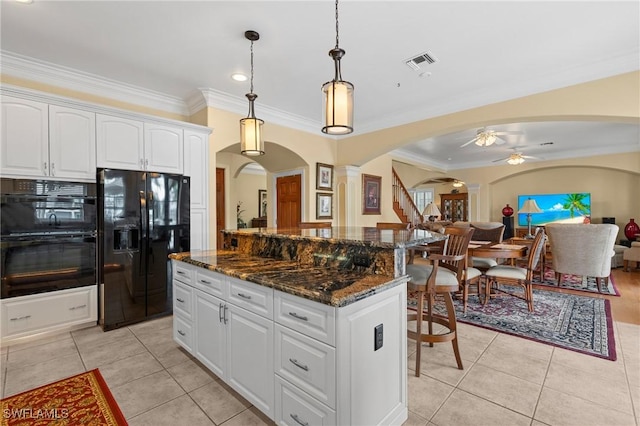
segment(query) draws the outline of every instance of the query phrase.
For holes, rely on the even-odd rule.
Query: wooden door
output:
[[[293,175],[291,176],[278,177],[276,180],[277,192],[277,228],[295,228],[301,220],[301,175]]]
[[[216,249],[223,249],[223,239],[220,231],[226,228],[225,211],[225,182],[224,173],[225,169],[221,168],[216,168],[216,227],[215,231],[216,235]]]

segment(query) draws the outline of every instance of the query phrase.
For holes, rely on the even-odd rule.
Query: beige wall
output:
[[[235,198],[235,202],[232,201],[232,206],[236,206],[238,202],[241,202],[241,208],[244,212],[241,217],[246,222],[248,227],[251,227],[251,219],[258,217],[258,190],[267,190],[266,176],[249,173],[240,173],[235,179],[234,183],[236,190],[232,192],[232,199]]]

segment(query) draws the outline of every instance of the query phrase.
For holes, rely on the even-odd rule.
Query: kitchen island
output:
[[[364,228],[301,229],[275,230],[261,228],[224,231],[225,248],[217,251],[172,254],[174,286],[174,339],[223,380],[278,424],[332,424],[347,425],[402,424],[407,418],[406,276],[404,272],[405,248],[444,238],[426,231],[399,231]]]

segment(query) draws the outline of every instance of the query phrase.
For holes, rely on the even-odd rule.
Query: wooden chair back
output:
[[[332,226],[332,222],[326,221],[328,222],[299,222],[298,224],[298,228],[305,229],[312,229],[327,228],[331,228]]]
[[[399,222],[401,223],[393,222],[379,222],[375,225],[377,229],[382,229],[403,230],[409,230],[411,227],[410,223],[405,223]]]
[[[439,261],[441,267],[444,267],[456,273],[459,278],[463,277],[467,264],[467,256],[468,246],[475,230],[474,228],[458,227],[446,227],[445,233],[448,237],[443,248],[443,254],[446,256],[456,257],[463,256],[463,259],[453,260],[443,259]]]

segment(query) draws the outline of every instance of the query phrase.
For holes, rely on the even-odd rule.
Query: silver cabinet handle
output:
[[[147,158],[145,161],[145,165],[147,168],[149,164],[149,160]]]
[[[140,168],[143,169],[144,169],[144,161],[141,157],[139,161],[140,165]]]
[[[310,425],[308,423],[301,420],[299,418],[297,414],[290,414],[290,417],[297,423],[302,426],[306,426]]]
[[[47,173],[47,162],[44,162],[43,165],[43,175],[45,175],[46,177]]]
[[[223,303],[219,303],[219,322],[223,322],[224,310],[224,305]]]
[[[304,321],[308,321],[308,317],[299,315],[295,312],[289,312],[289,315],[297,319]]]
[[[227,313],[228,307],[226,304],[224,307],[224,322],[226,325],[228,321],[227,317]]]
[[[11,318],[10,321],[15,321],[24,320],[32,317],[30,316],[32,315],[25,315],[27,316],[17,317]]]
[[[251,300],[251,296],[250,295],[246,295],[242,293],[237,293],[238,296],[247,300]]]
[[[211,283],[210,281],[202,279],[200,279],[199,282],[205,284],[210,285]]]
[[[184,336],[187,334],[181,330],[176,331],[182,336]]]
[[[80,305],[69,308],[69,310],[73,310],[85,308],[88,305],[84,304],[82,305]]]
[[[176,300],[181,303],[184,303],[184,299],[177,298]]]
[[[309,371],[309,367],[305,365],[300,364],[296,359],[294,359],[290,358],[289,361],[297,367],[305,371]]]
[[[178,270],[175,272],[180,275],[186,275],[186,273],[182,271]]]
[[[51,165],[51,176],[55,176],[55,163],[52,162]]]

